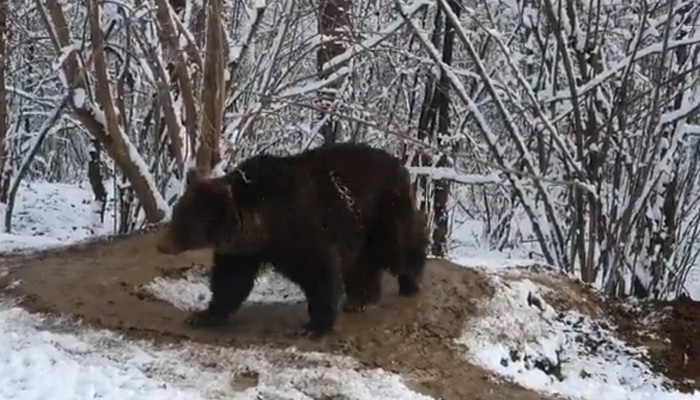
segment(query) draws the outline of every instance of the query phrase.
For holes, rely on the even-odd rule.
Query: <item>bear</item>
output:
[[[209,248],[213,250],[213,265],[210,277],[212,297],[207,309],[189,316],[188,323],[199,326],[218,326],[245,301],[251,292],[261,264],[268,263],[277,271],[300,287],[306,297],[309,319],[304,328],[318,337],[333,330],[344,293],[346,298],[342,307],[346,312],[361,311],[368,305],[378,302],[381,294],[381,274],[385,269],[397,277],[400,296],[412,296],[420,292],[428,242],[424,218],[416,208],[409,173],[400,160],[383,150],[359,143],[342,143],[308,150],[291,156],[257,155],[244,160],[233,170],[220,177],[203,179],[195,168],[186,173],[186,189],[174,206],[171,220],[166,226],[156,248],[163,254],[179,254],[186,251]]]

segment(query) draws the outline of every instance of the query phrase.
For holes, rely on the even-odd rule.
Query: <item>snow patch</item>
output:
[[[479,249],[474,250],[462,247],[453,249],[450,253],[450,260],[456,264],[484,270],[491,272],[496,272],[504,269],[516,267],[526,267],[536,265],[541,265],[536,260],[524,258],[516,258],[506,253],[495,250]]]
[[[152,281],[143,286],[142,290],[156,298],[166,302],[181,310],[190,311],[205,310],[211,298],[208,279],[206,272],[203,268],[191,268],[179,277],[157,277]],[[267,271],[259,276],[247,302],[256,303],[294,303],[306,301],[303,293],[296,285],[282,276],[272,271]]]
[[[597,400],[603,398],[607,400],[657,399],[700,399],[700,393],[684,394],[666,389],[669,382],[653,372],[645,360],[646,351],[629,347],[622,341],[616,338],[606,322],[596,320],[572,310],[557,311],[541,297],[552,290],[527,278],[523,270],[504,270],[491,276],[496,291],[494,297],[482,305],[482,317],[471,321],[465,329],[463,335],[454,341],[465,348],[465,357],[470,361],[525,387],[548,394],[558,394],[572,398]]]
[[[695,265],[688,271],[688,275],[684,286],[689,295],[692,299],[696,301],[700,301],[700,265]]]
[[[534,246],[526,246],[521,243],[511,248],[500,250],[494,249],[483,221],[476,220],[465,217],[463,212],[455,208],[452,212],[452,229],[448,243],[448,258],[456,264],[484,270],[494,272],[513,267],[523,267],[544,264],[542,259],[529,257],[529,251]],[[528,225],[520,221],[514,221],[511,225],[513,231],[518,230],[521,235],[529,235],[531,230]]]
[[[91,333],[81,336],[47,331],[40,318],[18,308],[3,308],[0,313],[0,398],[23,400],[35,399],[72,400],[101,398],[110,399],[147,399],[151,400],[168,399],[204,399],[196,390],[200,384],[202,388],[216,384],[216,374],[186,366],[163,353],[151,352],[122,341],[107,332]],[[184,377],[179,379],[170,379],[171,383],[166,382],[165,377],[174,378],[179,375]],[[198,380],[193,386],[189,381]]]
[[[82,88],[77,88],[73,90],[72,95],[73,103],[74,107],[78,109],[82,109],[85,105],[86,104],[87,96],[86,91]]]
[[[32,182],[23,182],[18,190],[12,220],[12,233],[0,232],[0,253],[24,250],[35,250],[70,244],[96,236],[108,235],[113,232],[109,223],[113,220],[114,210],[113,203],[107,202],[103,224],[98,220],[94,211],[94,198],[89,186],[53,183],[38,181]],[[106,188],[111,191],[111,185],[105,184]]]
[[[390,399],[429,400],[429,397],[410,391],[399,376],[380,370],[364,370],[353,359],[326,355],[321,353],[299,353],[295,349],[281,350],[237,350],[185,343],[178,344],[178,348],[157,348],[146,341],[130,342],[108,331],[67,332],[59,321],[46,321],[21,309],[0,306],[0,398],[23,400],[35,399],[76,400],[100,398],[125,400],[129,399],[168,400],[230,399],[237,400],[272,399],[305,400],[311,398],[340,398],[352,400],[386,400]],[[245,385],[238,384],[242,377],[246,379]]]

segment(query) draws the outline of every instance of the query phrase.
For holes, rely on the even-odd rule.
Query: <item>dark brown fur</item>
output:
[[[260,155],[242,162],[235,170],[220,178],[200,179],[195,172],[188,173],[188,188],[174,208],[172,220],[158,246],[159,251],[171,254],[205,248],[214,248],[214,265],[211,278],[212,300],[207,310],[194,316],[191,321],[200,324],[218,324],[239,307],[251,292],[260,263],[270,262],[281,273],[301,287],[307,299],[310,321],[308,327],[317,334],[332,330],[337,314],[337,309],[344,289],[347,298],[345,307],[346,311],[356,311],[378,301],[381,291],[381,272],[386,269],[398,277],[401,295],[410,296],[418,293],[426,257],[427,238],[424,216],[415,209],[408,172],[398,159],[383,151],[359,144],[339,144],[331,147],[313,149],[290,157]]]

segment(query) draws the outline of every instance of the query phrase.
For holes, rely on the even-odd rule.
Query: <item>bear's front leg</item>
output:
[[[332,332],[336,321],[343,288],[343,283],[339,255],[332,250],[318,255],[308,256],[295,261],[301,264],[295,270],[305,270],[294,279],[300,286],[306,297],[309,320],[304,326],[312,336],[319,337]]]
[[[212,297],[207,309],[191,314],[186,321],[189,325],[201,327],[209,327],[218,326],[224,323],[230,314],[238,310],[243,302],[247,299],[254,286],[259,267],[259,261],[252,257],[233,254],[221,254],[215,253],[213,259],[213,265],[210,277],[210,286]]]

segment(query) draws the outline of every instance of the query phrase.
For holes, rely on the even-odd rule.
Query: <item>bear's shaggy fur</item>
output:
[[[213,268],[210,279],[212,298],[207,310],[193,315],[189,322],[200,325],[220,324],[245,301],[253,287],[261,263],[271,263],[276,270],[301,287],[306,297],[309,316],[308,329],[319,335],[333,329],[343,289],[346,296],[345,311],[358,311],[380,299],[382,270],[388,270],[397,277],[401,296],[411,296],[419,292],[428,241],[425,216],[416,209],[408,172],[399,160],[385,151],[361,144],[342,143],[286,157],[259,155],[244,161],[232,172],[218,178],[202,179],[194,170],[188,171],[186,191],[174,207],[173,215],[158,245],[158,251],[169,254],[205,248],[214,249]]]

